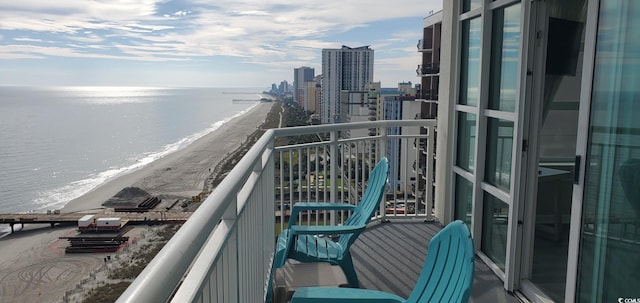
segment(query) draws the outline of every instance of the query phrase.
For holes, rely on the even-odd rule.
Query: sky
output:
[[[394,87],[402,81],[420,82],[414,71],[421,60],[416,45],[422,37],[423,18],[442,9],[442,0],[331,0],[319,1],[245,0],[19,0],[0,2],[0,85],[51,86],[86,85],[99,86],[242,87],[266,87],[284,80],[292,82],[294,68],[305,66],[315,68],[316,75],[321,73],[321,50],[325,48],[356,47],[368,45],[374,50],[374,81],[381,81],[384,87]]]

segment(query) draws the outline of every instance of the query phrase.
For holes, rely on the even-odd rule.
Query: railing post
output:
[[[426,169],[425,173],[426,177],[425,191],[426,203],[425,209],[426,208],[427,219],[426,220],[430,221],[434,220],[432,211],[434,207],[434,196],[433,192],[434,190],[433,186],[435,169],[434,153],[435,141],[435,126],[430,124],[427,128],[427,140]]]
[[[280,155],[281,153],[274,153],[274,138],[267,146],[266,151],[263,155],[262,161],[264,169],[262,175],[262,184],[263,188],[262,199],[267,202],[262,209],[262,214],[263,226],[268,227],[263,229],[262,240],[263,251],[262,260],[258,260],[258,264],[264,269],[264,276],[258,278],[263,278],[262,301],[266,301],[266,297],[268,284],[268,277],[272,274],[270,270],[273,260],[275,252],[275,243],[274,239],[276,218],[275,220],[275,205],[279,201],[274,201],[275,197],[275,179],[268,176],[275,176],[275,158],[276,154]],[[283,226],[284,216],[284,209],[281,202],[281,227]],[[280,183],[281,195],[282,197],[282,183]]]
[[[339,131],[335,130],[330,132],[330,173],[331,177],[330,188],[330,194],[331,202],[340,202],[336,200],[338,196],[337,194],[338,180],[337,165],[339,165],[338,149]],[[335,226],[336,222],[335,218],[336,214],[335,209],[330,212],[330,224]],[[325,182],[328,180],[325,176]]]
[[[377,153],[378,157],[375,162],[377,163],[383,156],[388,156],[387,151],[388,129],[385,127],[380,127],[380,142],[378,145],[378,149]],[[381,221],[387,221],[385,208],[386,196],[386,192],[388,189],[387,187],[383,196],[383,200],[380,204],[379,210],[381,215]],[[389,165],[395,165],[394,162],[395,159],[389,159]],[[388,187],[388,182],[387,185]]]
[[[236,228],[230,235],[227,244],[226,251],[229,253],[225,255],[225,263],[231,265],[226,268],[223,267],[223,274],[227,281],[218,282],[224,286],[224,292],[230,295],[224,299],[230,302],[238,302],[239,288],[239,271],[240,269],[238,265],[238,231]],[[229,226],[234,226],[237,224],[238,216],[238,198],[236,194],[231,203],[230,207],[227,208],[222,217],[222,221],[229,222]]]

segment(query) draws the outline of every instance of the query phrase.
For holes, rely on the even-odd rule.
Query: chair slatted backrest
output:
[[[468,228],[463,222],[458,220],[449,224],[432,238],[429,245],[426,260],[419,278],[407,302],[467,302],[469,298],[473,281],[475,255],[471,235]]]
[[[388,161],[386,157],[383,157],[377,164],[370,174],[367,186],[358,206],[344,223],[344,225],[353,226],[367,225],[375,213],[384,194],[386,187],[388,172]],[[340,235],[338,242],[342,247],[349,247],[354,242],[358,235],[353,233],[349,234]]]

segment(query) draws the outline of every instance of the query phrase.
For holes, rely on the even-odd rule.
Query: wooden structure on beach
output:
[[[67,237],[61,237],[58,239],[68,240],[71,244],[65,248],[65,253],[82,253],[105,252],[114,252],[118,250],[122,244],[126,243],[129,239],[129,237],[123,235],[133,228],[132,226],[128,226],[118,229],[116,233],[95,233],[87,234],[82,232],[75,236]]]
[[[134,207],[123,207],[117,206],[119,207],[114,207],[114,211],[117,212],[147,212],[151,210],[157,206],[162,200],[159,198],[155,196],[151,196],[146,198],[141,202]]]

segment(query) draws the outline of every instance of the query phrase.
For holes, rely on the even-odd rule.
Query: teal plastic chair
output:
[[[384,157],[376,165],[370,174],[368,183],[360,201],[357,205],[342,203],[294,203],[291,213],[288,228],[280,233],[277,241],[270,282],[268,287],[267,302],[269,302],[272,291],[272,280],[275,269],[282,267],[289,258],[305,263],[314,262],[327,262],[333,265],[339,265],[345,274],[350,287],[359,287],[359,282],[353,264],[349,249],[351,245],[365,228],[378,208],[384,194],[387,182],[388,168],[388,160]],[[309,226],[297,225],[298,214],[303,211],[323,211],[326,210],[353,211],[342,226]],[[338,241],[334,241],[327,237],[319,237],[319,235],[339,235]]]
[[[468,302],[472,289],[474,270],[474,253],[473,242],[468,228],[463,222],[458,220],[449,224],[434,236],[430,242],[425,263],[418,280],[409,298],[405,299],[396,295],[376,290],[338,288],[324,287],[307,287],[296,290],[290,303],[350,302],[348,303],[365,302],[385,303],[390,302],[414,303],[421,302]]]

